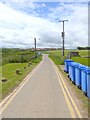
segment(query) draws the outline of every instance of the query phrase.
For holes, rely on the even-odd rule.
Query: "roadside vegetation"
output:
[[[23,49],[18,49],[20,48],[16,49],[15,48],[13,49],[14,48],[10,49],[3,48],[2,51],[2,65],[9,63],[23,63],[28,62],[32,59],[30,58],[34,56],[34,51],[29,50],[31,49],[25,49],[27,50]]]
[[[0,78],[0,99],[3,98],[9,93],[17,86],[21,83],[28,73],[34,68],[35,68],[38,63],[42,60],[42,56],[37,53],[37,57],[34,56],[34,51],[32,51],[29,49],[4,49],[6,48],[2,49],[2,67],[0,64],[0,73],[2,73],[1,77]]]
[[[72,88],[72,92],[73,90],[79,100],[81,101],[83,108],[83,109],[87,110],[88,108],[89,103],[88,102],[88,97],[86,97],[80,89],[79,89],[73,84],[72,83],[69,79],[67,75],[64,71],[64,65],[63,67],[64,63],[64,59],[65,60],[68,53],[72,51],[78,52],[77,51],[77,50],[65,50],[65,55],[66,56],[62,57],[62,51],[60,50],[57,50],[53,51],[48,51],[46,52],[50,55],[49,56],[58,67],[62,74],[64,75],[66,81],[67,80],[68,81],[68,85]],[[90,58],[87,58],[85,57],[90,56],[89,54],[90,50],[78,50],[80,56],[81,57],[73,57],[71,58],[73,61],[78,62],[84,65],[90,66],[90,63],[89,62]]]
[[[53,60],[56,65],[64,65],[64,61],[66,58],[68,53],[72,51],[75,51],[76,53],[77,50],[65,50],[65,55],[66,56],[62,57],[62,51],[60,50],[56,50],[54,51],[48,51],[46,52],[50,55],[48,56]],[[87,55],[88,57],[89,51],[87,50],[78,50],[80,56],[81,57],[72,57],[71,59],[76,62],[78,62],[84,65],[90,66],[89,62],[90,58],[86,58]]]
[[[72,57],[71,59],[76,62],[80,63],[87,66],[90,66],[88,60],[89,62],[90,58],[84,58],[76,57]]]

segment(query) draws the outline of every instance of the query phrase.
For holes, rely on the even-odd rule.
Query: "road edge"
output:
[[[66,102],[69,109],[69,110],[72,117],[72,118],[77,118],[74,113],[73,106],[74,106],[74,108],[78,116],[78,118],[83,118],[76,104],[75,103],[71,95],[70,94],[68,89],[63,79],[62,75],[63,76],[62,73],[59,71],[58,67],[55,64],[49,57],[50,61],[51,61],[56,71],[56,73],[59,79],[59,83],[60,83]],[[71,106],[70,101],[71,101],[73,106]],[[69,100],[71,100],[69,101]]]
[[[41,65],[43,61],[43,57],[42,56],[42,61],[29,73],[19,85],[20,86],[15,87],[17,88],[15,89],[4,99],[2,99],[4,100],[0,102],[0,115],[2,115],[2,113],[4,110],[14,98],[24,86],[32,76],[39,68]]]

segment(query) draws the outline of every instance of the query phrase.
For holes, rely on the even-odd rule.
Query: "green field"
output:
[[[35,56],[34,55],[34,51],[32,51],[29,49],[19,49],[13,48],[9,49],[3,48],[2,51],[2,65],[4,65],[8,63],[22,63],[29,62],[31,57]]]
[[[68,83],[72,89],[72,92],[73,90],[76,96],[79,100],[80,101],[82,106],[85,110],[86,111],[87,111],[89,103],[88,101],[88,97],[86,97],[80,89],[79,89],[74,85],[72,83],[69,79],[67,75],[67,73],[65,73],[60,65],[62,64],[63,65],[64,64],[64,60],[65,60],[68,53],[69,52],[72,50],[65,50],[65,55],[66,56],[62,57],[62,51],[60,50],[56,50],[54,51],[49,51],[45,52],[48,53],[50,58],[51,58],[58,67],[59,69],[62,73],[65,78],[68,82]],[[84,65],[90,66],[89,59],[90,61],[90,57],[88,60],[88,58],[78,57],[71,57],[73,58],[70,58],[76,62],[78,62]],[[86,50],[79,50],[80,57],[81,56],[88,56],[88,51]],[[73,50],[76,51],[78,50]]]
[[[76,62],[80,63],[87,66],[90,66],[89,62],[90,60],[90,58],[87,59],[87,58],[73,57],[71,59]]]
[[[78,51],[81,57],[82,56],[88,56],[88,55],[90,51],[88,50],[78,50]]]
[[[29,49],[27,50],[23,49],[25,50],[15,49],[4,49],[2,53],[3,57],[2,55],[3,59],[3,63],[1,67],[0,65],[0,74],[1,72],[0,77],[0,99],[3,98],[10,92],[18,85],[19,85],[30,71],[42,60],[42,56],[40,55],[36,58],[31,59],[31,57],[35,56],[34,55],[34,51],[29,50]],[[18,69],[20,70],[20,74],[16,74],[16,70]],[[2,79],[5,78],[8,80],[6,82],[2,82]],[[29,66],[29,62],[31,63]]]
[[[7,81],[5,82],[0,83],[0,86],[2,83],[2,91],[0,89],[0,95],[2,93],[2,98],[6,95],[13,89],[14,89],[14,87],[18,85],[25,77],[41,60],[41,58],[35,58],[38,60],[35,61],[34,59],[34,63],[33,61],[32,65],[28,66],[28,63],[13,63],[7,64],[2,66],[2,76],[3,78],[7,78]],[[16,69],[20,69],[21,74],[16,74]],[[0,69],[1,71],[1,66]],[[25,67],[27,68],[24,68]]]
[[[17,49],[3,49],[2,52],[3,63],[2,68],[0,65],[0,73],[3,73],[1,74],[3,75],[0,74],[0,79],[2,79],[2,77],[7,79],[7,82],[1,82],[0,80],[0,95],[1,93],[3,98],[4,97],[18,85],[32,69],[42,60],[42,56],[41,55],[36,58],[31,59],[34,55],[34,51],[28,50],[30,49],[25,50]],[[62,51],[60,50],[57,50],[53,51],[48,51],[44,53],[48,53],[50,58],[56,63],[54,64],[61,65],[59,64],[64,64],[64,58],[65,60],[68,53],[68,52],[72,51],[70,50],[65,50],[65,55],[66,56],[62,57]],[[86,58],[76,57],[71,58],[75,61],[85,65],[88,65],[88,59]],[[82,56],[88,56],[88,51],[86,50],[80,50],[79,53]],[[20,69],[21,74],[16,74],[16,69]],[[29,66],[27,66],[30,61],[33,64]],[[26,68],[26,69],[24,68],[25,66]],[[76,51],[75,49],[74,51]],[[1,95],[0,97],[1,99]]]
[[[47,53],[48,53],[50,58],[54,61],[55,64],[60,65],[60,64],[63,65],[64,63],[65,58],[66,59],[67,54],[71,51],[73,50],[66,50],[65,51],[65,55],[66,56],[62,57],[62,51],[60,50],[56,50],[54,51],[47,51]],[[89,62],[90,58],[78,57],[72,57],[73,58],[70,58],[76,62],[78,62],[84,65],[90,66]],[[88,56],[88,52],[89,54],[88,50],[79,50],[78,51],[80,55],[81,56]],[[72,51],[77,51],[77,50],[74,50]]]

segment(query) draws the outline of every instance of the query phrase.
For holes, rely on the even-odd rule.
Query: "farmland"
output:
[[[20,83],[31,70],[42,60],[42,56],[40,54],[39,56],[35,58],[34,55],[34,51],[32,51],[29,49],[24,50],[26,49],[2,49],[2,66],[0,66],[0,74],[2,71],[2,77],[0,77],[0,79],[6,78],[8,80],[5,82],[0,82],[0,94],[2,94],[2,98],[4,97],[18,85],[20,84]],[[20,74],[16,74],[16,70],[19,70],[20,72]],[[0,98],[1,100],[1,95]],[[2,90],[1,88],[2,86]]]
[[[65,60],[68,53],[68,52],[73,51],[78,51],[76,50],[65,50],[65,55],[66,56],[62,57],[62,51],[60,50],[56,50],[54,51],[50,51],[46,52],[48,53],[50,58],[54,61],[55,64],[60,65],[60,64],[63,65],[64,64],[64,60]],[[86,58],[84,57],[88,56],[89,52],[88,50],[78,50],[80,56],[83,56],[81,57],[72,57],[71,59],[75,61],[76,62],[78,62],[84,65],[90,66],[89,62],[88,62],[90,59],[90,58]]]

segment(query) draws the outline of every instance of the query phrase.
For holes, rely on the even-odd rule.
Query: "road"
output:
[[[68,107],[65,100],[63,92],[60,85],[58,77],[56,73],[56,71],[53,64],[49,58],[48,59],[48,55],[45,55],[44,54],[42,63],[40,64],[38,68],[35,72],[29,79],[19,92],[18,92],[8,104],[6,108],[4,110],[2,114],[2,117],[5,118],[71,118],[71,115]]]

